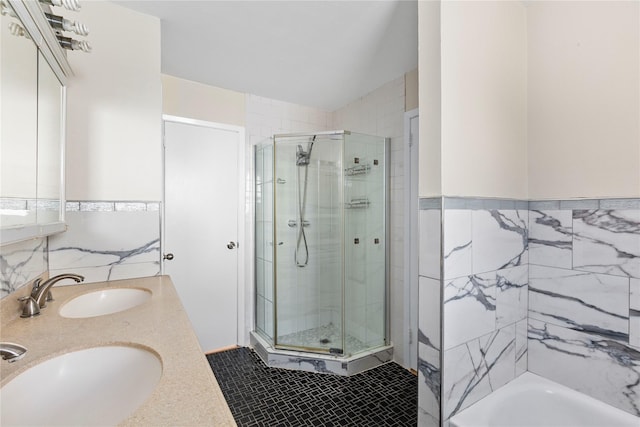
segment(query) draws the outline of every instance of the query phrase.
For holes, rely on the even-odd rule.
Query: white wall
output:
[[[527,62],[526,35],[526,10],[522,2],[446,2],[441,3],[442,149],[442,190],[446,196],[469,196],[527,198],[527,181],[526,66]]]
[[[81,19],[90,29],[89,41],[94,49],[91,53],[69,52],[69,60],[76,76],[70,80],[68,91],[66,176],[68,200],[160,200],[162,187],[161,144],[161,111],[162,105],[160,75],[160,22],[158,18],[138,13],[106,1],[91,1],[82,3]]]
[[[441,29],[441,1],[434,1],[426,2],[420,1],[418,4],[419,24],[418,30],[419,34],[419,106],[420,110],[419,123],[420,132],[419,151],[419,197],[425,197],[442,196],[441,167]]]
[[[636,1],[562,2],[529,2],[527,13],[528,17],[529,143],[529,194],[532,199],[562,199],[580,197],[640,197],[640,3]]]
[[[163,113],[176,116],[239,126],[245,126],[245,94],[167,75],[162,75],[162,95]]]
[[[417,68],[409,72],[405,73],[405,111],[409,111],[415,109],[419,107],[419,84],[418,86],[419,74],[418,70]]]

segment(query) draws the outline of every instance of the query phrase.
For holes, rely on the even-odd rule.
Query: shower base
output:
[[[279,343],[284,346],[290,345],[294,345],[302,347],[315,348],[321,348],[328,349],[332,352],[342,353],[342,342],[340,338],[340,330],[332,324],[329,324],[318,327],[282,336],[279,339]],[[345,346],[353,353],[357,353],[366,348],[366,344],[354,337],[347,335],[345,338]],[[338,351],[331,351],[331,349],[336,350]]]
[[[330,354],[320,354],[297,351],[277,349],[272,346],[257,333],[251,331],[251,346],[267,366],[289,369],[348,376],[379,366],[393,360],[393,346],[383,346],[363,351],[348,357]],[[311,330],[296,334],[306,334],[310,340],[316,340],[312,344],[317,347],[317,339],[332,339],[319,337],[332,336],[327,334],[318,334]]]

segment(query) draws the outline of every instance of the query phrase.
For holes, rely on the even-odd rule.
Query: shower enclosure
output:
[[[340,355],[345,357],[388,344],[387,304],[388,272],[388,140],[384,138],[343,131],[277,135],[256,147],[255,155],[256,315],[255,330],[276,349]]]

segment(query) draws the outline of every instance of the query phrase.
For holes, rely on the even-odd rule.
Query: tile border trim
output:
[[[131,201],[66,201],[66,212],[134,212],[151,211],[156,212],[160,210],[161,202]]]
[[[430,198],[419,198],[419,210],[440,209],[451,209],[474,210],[490,209],[507,210],[562,210],[583,209],[587,210],[596,209],[640,209],[640,198],[583,199],[545,200],[502,199],[496,198],[454,197],[428,197]]]

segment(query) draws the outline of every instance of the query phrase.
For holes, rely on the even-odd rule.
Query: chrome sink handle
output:
[[[19,301],[23,303],[22,309],[22,313],[20,317],[25,318],[32,317],[40,314],[40,308],[32,296],[25,296],[18,299]]]
[[[59,281],[66,279],[72,279],[76,282],[79,283],[84,280],[84,276],[66,273],[55,276],[41,283],[39,279],[34,282],[34,287],[31,294],[31,298],[36,302],[40,309],[46,307],[46,302],[54,300],[50,293],[50,288]]]
[[[4,360],[6,360],[10,363],[17,361],[25,355],[28,350],[24,347],[14,343],[4,342],[0,342],[0,357]]]

